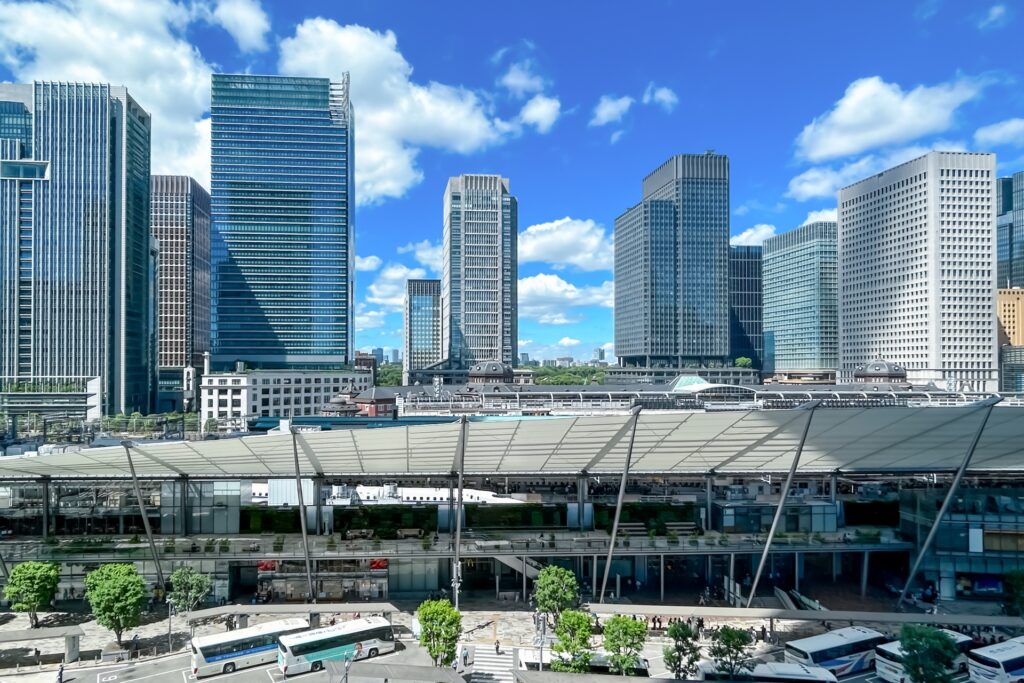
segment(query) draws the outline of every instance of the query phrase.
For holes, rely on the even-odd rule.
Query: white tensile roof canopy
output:
[[[983,406],[910,408],[906,407],[826,408],[803,410],[695,412],[641,412],[637,420],[631,475],[786,473],[791,465],[807,419],[813,415],[798,473],[952,472],[959,466],[987,411]],[[555,418],[471,419],[465,424],[465,475],[530,475],[621,474],[635,419],[629,415]],[[455,423],[295,433],[301,476],[446,476],[457,470],[462,423]],[[131,451],[139,478],[173,479],[182,476],[224,479],[294,477],[293,434],[275,434],[228,439],[137,445]],[[117,479],[130,477],[124,447],[109,447],[36,457],[16,456],[0,458],[0,480],[41,477]],[[1024,472],[1024,407],[994,407],[971,461],[970,471]]]

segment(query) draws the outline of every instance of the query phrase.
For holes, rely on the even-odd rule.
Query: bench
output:
[[[422,538],[424,534],[423,529],[419,528],[401,528],[397,530],[397,536],[399,539],[414,538]]]
[[[345,532],[345,540],[370,539],[373,537],[373,530],[369,529],[350,529]]]

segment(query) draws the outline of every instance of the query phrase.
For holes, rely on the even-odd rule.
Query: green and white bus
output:
[[[395,639],[391,624],[382,617],[368,617],[343,622],[336,625],[281,637],[278,653],[278,666],[283,674],[290,675],[323,669],[325,662],[331,660],[359,660],[394,651]]]
[[[191,669],[196,678],[221,673],[232,673],[239,669],[273,662],[278,650],[280,637],[308,630],[309,624],[305,619],[295,618],[268,622],[250,627],[204,636],[195,637],[191,641],[192,663]]]

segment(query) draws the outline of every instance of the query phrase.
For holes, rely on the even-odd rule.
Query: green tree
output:
[[[732,678],[736,678],[753,669],[755,664],[750,661],[750,649],[753,643],[753,639],[750,633],[745,630],[728,626],[723,626],[713,635],[713,642],[709,649],[708,654],[720,672]]]
[[[189,612],[196,608],[209,594],[212,587],[212,581],[209,575],[200,573],[191,567],[183,566],[173,571],[170,576],[171,590],[168,597],[177,610]]]
[[[592,654],[590,647],[591,625],[591,617],[586,613],[574,610],[565,610],[560,616],[555,631],[557,642],[552,646],[552,650],[562,656],[552,660],[551,668],[556,671],[575,673],[588,673]]]
[[[450,666],[456,657],[456,651],[462,628],[462,618],[460,612],[454,608],[448,600],[429,600],[421,603],[417,611],[417,615],[420,626],[420,644],[427,649],[429,654],[437,666]]]
[[[133,564],[121,563],[110,563],[86,574],[85,583],[86,590],[85,595],[98,624],[114,632],[117,642],[120,646],[123,632],[138,625],[146,592],[146,585]]]
[[[402,383],[402,365],[390,363],[379,367],[376,376],[376,386],[400,386]]]
[[[672,643],[663,647],[665,665],[673,674],[677,678],[684,679],[696,673],[701,656],[701,650],[696,632],[684,622],[675,622],[668,627],[667,634]]]
[[[607,652],[612,673],[623,675],[636,666],[644,646],[647,631],[645,622],[635,620],[623,615],[617,615],[608,619],[604,625],[603,640],[603,647]]]
[[[539,612],[553,614],[557,626],[560,613],[576,605],[579,589],[575,574],[570,570],[554,565],[548,565],[540,571],[535,582],[534,595]]]
[[[1024,571],[1018,570],[1014,570],[1005,573],[1003,579],[1003,610],[1006,615],[1013,616],[1020,616],[1024,615]]]
[[[752,368],[753,364],[752,360],[748,357],[741,356],[736,358],[734,362],[735,367],[740,368]]]
[[[59,567],[55,564],[46,562],[26,561],[15,566],[4,588],[4,598],[12,602],[12,609],[17,612],[28,612],[31,627],[36,628],[39,624],[37,612],[49,605],[56,593],[59,582]]]
[[[907,676],[912,683],[951,683],[954,677],[950,672],[959,653],[957,646],[951,637],[935,627],[908,624],[902,627],[900,637],[900,647],[902,651],[902,663]]]
[[[210,417],[205,422],[203,431],[207,433],[215,433],[218,429],[218,422],[216,418]]]

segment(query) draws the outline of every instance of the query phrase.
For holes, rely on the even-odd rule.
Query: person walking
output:
[[[500,647],[500,641],[496,639],[495,642],[495,652],[496,656],[501,654]]]
[[[57,671],[57,675],[56,679],[57,683],[63,683],[64,665],[65,664],[61,663]]]

